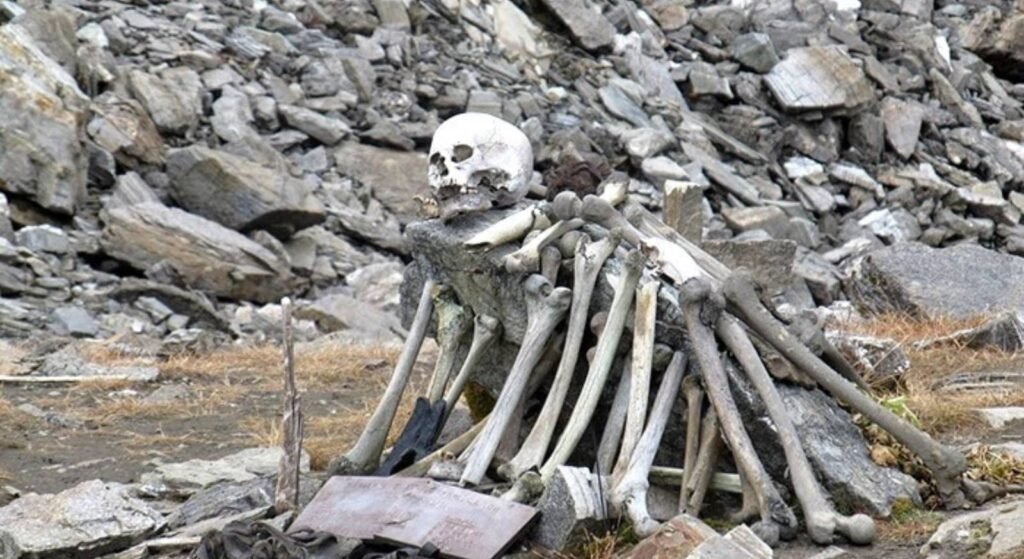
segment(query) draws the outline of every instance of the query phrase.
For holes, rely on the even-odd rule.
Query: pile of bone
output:
[[[515,361],[487,418],[441,449],[417,455],[418,461],[400,474],[443,475],[468,486],[492,487],[490,475],[505,481],[504,498],[529,502],[537,499],[558,468],[569,461],[591,423],[604,421],[596,463],[609,488],[611,507],[630,519],[638,535],[650,534],[657,528],[646,502],[650,474],[677,396],[683,390],[687,407],[685,460],[681,471],[679,509],[698,514],[724,447],[729,448],[743,484],[743,519],[755,517],[754,531],[770,544],[797,534],[797,521],[758,457],[731,393],[723,359],[733,359],[754,386],[780,436],[793,485],[809,535],[817,543],[828,544],[836,533],[859,545],[873,541],[874,523],[867,515],[845,516],[836,512],[817,481],[764,360],[765,347],[779,353],[825,390],[884,429],[918,455],[932,472],[941,498],[950,508],[987,497],[988,488],[961,478],[967,464],[962,454],[939,443],[878,404],[854,372],[840,360],[821,359],[790,332],[761,301],[748,274],[730,270],[628,197],[624,180],[606,180],[600,193],[580,197],[566,190],[549,201],[530,201],[462,243],[465,250],[488,251],[522,241],[522,246],[503,257],[508,275],[521,279],[528,319]],[[499,322],[482,308],[474,308],[473,336],[469,339],[470,322],[452,296],[437,296],[441,288],[430,278],[424,284],[406,347],[379,405],[354,448],[331,466],[335,474],[378,472],[387,434],[427,329],[435,315],[440,356],[423,400],[449,411],[499,332]],[[469,211],[510,206],[524,201],[529,188],[519,169],[530,167],[529,152],[510,149],[520,144],[499,120],[474,114],[445,122],[434,139],[431,183],[440,207]],[[519,444],[519,423],[524,421],[523,401],[550,379],[543,405],[523,443]],[[493,164],[487,185],[472,181],[460,166],[488,148],[500,150],[484,157]],[[595,413],[617,358],[626,365],[610,414]],[[588,324],[599,333],[584,379],[573,379]],[[589,315],[598,280],[616,286],[608,313]],[[668,320],[685,332],[684,340],[672,346],[658,343],[657,324]],[[579,395],[560,433],[555,430],[572,383]],[[667,298],[675,310],[659,317],[659,300]],[[655,388],[654,363],[668,361]],[[620,343],[632,316],[632,341]],[[705,394],[710,404],[702,415]]]

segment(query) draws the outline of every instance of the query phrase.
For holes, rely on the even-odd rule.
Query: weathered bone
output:
[[[684,473],[683,469],[663,466],[652,466],[651,470],[649,474],[649,479],[652,485],[673,486],[678,485],[682,483]],[[740,494],[742,490],[739,475],[733,473],[715,472],[712,476],[709,488],[713,490],[735,494]],[[691,378],[688,374],[685,378]]]
[[[479,232],[462,244],[469,249],[490,249],[521,239],[530,231],[534,229],[547,228],[551,223],[547,215],[548,205],[543,203],[522,209],[508,216]]]
[[[553,284],[557,284],[559,272],[562,266],[562,255],[560,250],[554,245],[550,245],[541,250],[540,265],[540,273],[546,277]]]
[[[549,446],[579,358],[593,292],[603,265],[619,243],[617,232],[602,240],[593,242],[586,242],[582,238],[576,247],[574,265],[574,278],[571,310],[566,331],[566,338],[558,368],[544,404],[526,440],[515,457],[498,471],[506,479],[515,479],[531,468],[539,466],[543,461]]]
[[[638,536],[645,537],[653,533],[659,524],[651,518],[647,505],[646,497],[649,486],[648,477],[680,386],[686,360],[683,352],[676,352],[664,375],[656,396],[650,419],[632,455],[627,470],[611,494],[611,501],[620,511],[624,509],[632,522],[634,531]]]
[[[683,477],[680,486],[680,492],[678,512],[683,513],[686,509],[686,504],[689,498],[689,481],[694,471],[698,455],[698,447],[700,439],[700,427],[704,394],[697,375],[689,375],[684,380],[682,386],[687,404],[686,437],[685,441]]]
[[[724,306],[724,302],[708,300],[712,290],[708,282],[695,278],[684,283],[680,289],[680,302],[693,350],[697,358],[705,389],[722,425],[723,434],[740,471],[757,495],[763,526],[755,526],[755,530],[769,545],[773,545],[779,534],[787,535],[797,527],[796,517],[782,499],[756,453],[744,427],[738,410],[729,390],[729,384],[722,364],[713,333],[704,320],[714,322],[716,313]]]
[[[539,271],[541,251],[566,233],[579,228],[583,225],[584,221],[580,219],[558,220],[531,240],[527,242],[518,250],[504,257],[503,262],[505,269],[510,273],[530,273]]]
[[[658,290],[661,283],[650,276],[645,276],[636,290],[632,352],[628,407],[627,417],[618,458],[613,469],[615,479],[619,478],[629,466],[633,452],[644,429],[649,398],[652,364],[654,355],[655,329]]]
[[[595,472],[603,476],[611,475],[612,467],[615,462],[617,453],[620,448],[624,429],[626,422],[630,396],[631,360],[631,356],[627,355],[623,363],[622,371],[612,404],[607,416],[605,427],[598,448],[595,468]]]
[[[719,429],[719,423],[714,408],[710,407],[705,414],[701,426],[701,440],[693,470],[687,482],[687,490],[690,495],[687,505],[687,513],[693,516],[699,516],[707,491],[710,486],[714,471],[724,446]]]
[[[562,287],[554,287],[542,275],[531,275],[525,282],[528,323],[521,347],[485,428],[481,433],[479,442],[469,458],[460,483],[477,485],[485,473],[504,434],[512,415],[520,402],[530,374],[540,359],[549,339],[569,308],[572,295],[569,289]]]
[[[838,530],[852,543],[866,545],[874,539],[874,522],[870,517],[860,514],[849,517],[838,515],[828,502],[812,471],[795,428],[787,413],[785,406],[769,374],[759,358],[755,348],[744,330],[734,318],[723,314],[718,320],[718,332],[720,337],[739,362],[764,403],[781,441],[795,492],[804,512],[805,523],[811,539],[822,546],[832,543],[834,531]]]
[[[445,445],[406,468],[392,475],[392,477],[419,477],[425,475],[429,470],[432,464],[458,455],[468,447],[483,429],[487,420],[486,416],[482,421],[474,425],[467,431],[463,433]]]
[[[829,367],[794,338],[783,325],[770,314],[757,297],[747,274],[737,273],[728,278],[724,286],[724,293],[748,325],[791,361],[832,394],[875,423],[919,456],[932,472],[941,498],[948,509],[963,506],[964,496],[961,486],[961,475],[967,468],[966,459],[962,453],[938,443],[927,434],[903,420],[861,392],[853,385]]]
[[[458,358],[468,333],[471,322],[470,313],[457,303],[454,290],[448,286],[439,286],[434,292],[434,306],[437,319],[437,331],[436,336],[439,346],[439,354],[431,377],[427,394],[428,401],[432,404],[440,400],[450,379],[451,379],[458,364]]]
[[[498,337],[501,331],[501,323],[495,318],[488,315],[477,315],[474,319],[474,327],[473,336],[469,351],[456,378],[454,379],[445,396],[445,414],[442,426],[446,423],[451,412],[461,395],[470,376],[477,366],[484,354]]]
[[[431,318],[433,306],[432,296],[436,282],[428,278],[424,283],[416,314],[406,340],[401,354],[385,392],[355,445],[346,455],[336,458],[328,469],[333,475],[362,475],[377,470],[386,439],[423,341]]]
[[[623,263],[623,268],[609,312],[607,324],[599,339],[597,351],[569,420],[551,455],[541,468],[542,478],[547,481],[558,466],[565,464],[571,454],[575,449],[594,413],[614,359],[634,295],[634,291],[642,271],[644,260],[642,254],[635,250],[629,252]]]

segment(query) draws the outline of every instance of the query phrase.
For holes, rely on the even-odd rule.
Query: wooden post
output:
[[[297,391],[295,380],[293,336],[290,299],[286,298],[281,301],[283,328],[283,363],[285,391],[282,422],[283,442],[283,452],[279,467],[275,498],[275,509],[278,514],[298,509],[300,466],[303,437],[303,421],[301,409],[301,399]]]

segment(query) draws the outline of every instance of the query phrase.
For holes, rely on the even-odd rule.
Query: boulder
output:
[[[1003,254],[975,245],[959,245],[938,249],[918,243],[900,243],[868,254],[855,263],[844,286],[849,297],[862,312],[885,313],[904,313],[923,318],[953,317],[960,318],[993,314],[1006,310],[1024,310],[1024,258]]]
[[[370,304],[343,294],[335,294],[322,297],[305,307],[296,310],[295,314],[297,318],[313,320],[323,332],[332,332],[340,330],[357,330],[376,340],[383,341],[400,341],[400,337],[404,332],[398,319],[394,315],[385,312]]]
[[[1015,500],[1010,502],[995,505],[988,509],[955,516],[942,523],[920,551],[920,556],[926,559],[957,559],[968,557],[981,559],[1019,557],[1024,550],[1024,531],[1020,530],[1024,523],[1024,500]]]
[[[17,25],[9,24],[0,27],[0,112],[5,116],[0,121],[0,186],[6,192],[28,196],[45,209],[64,215],[73,215],[84,198],[87,180],[88,158],[83,146],[86,99],[70,75],[53,60],[49,58],[34,44],[25,30]]]
[[[857,109],[874,100],[874,94],[870,83],[860,66],[852,59],[843,47],[831,46],[814,46],[790,49],[782,61],[774,65],[765,78],[766,84],[781,106],[788,111]]]
[[[593,5],[587,0],[543,0],[544,5],[567,27],[574,40],[585,49],[594,51],[610,49],[616,37],[615,27],[602,15],[600,10]]]
[[[152,164],[163,163],[165,147],[156,125],[139,102],[132,99],[123,99],[109,92],[95,99],[92,106],[93,115],[87,126],[88,134],[99,146],[113,154],[122,163],[134,166],[136,161]]]
[[[191,133],[198,125],[202,109],[201,93],[202,85],[199,75],[187,67],[171,68],[158,76],[138,70],[131,71],[128,75],[128,86],[133,95],[143,106],[161,132],[176,135],[186,135]]]
[[[281,238],[287,238],[294,232],[322,222],[325,217],[323,206],[312,194],[307,184],[284,173],[262,166],[244,158],[221,151],[197,145],[172,152],[168,158],[168,173],[171,179],[171,192],[175,199],[184,209],[233,229],[244,232],[260,229],[265,230]]]
[[[426,182],[427,159],[425,154],[395,150],[351,142],[345,142],[334,152],[335,164],[340,172],[358,180],[372,191],[374,197],[399,218],[403,224],[419,218],[419,203],[414,199],[418,196],[429,196],[429,189]],[[366,165],[367,161],[372,161],[373,165]]]
[[[129,487],[122,484],[91,480],[54,495],[27,494],[0,510],[0,555],[3,559],[76,557],[84,559],[97,557],[126,548],[144,539],[164,526],[163,515],[144,502],[132,496]]]
[[[262,302],[275,301],[292,292],[295,282],[288,265],[272,252],[238,233],[206,219],[175,208],[149,202],[111,209],[105,212],[105,224],[100,243],[109,256],[126,262],[150,275],[170,272],[190,287],[221,297]]]

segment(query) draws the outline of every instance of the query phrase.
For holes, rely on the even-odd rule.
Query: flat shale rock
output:
[[[29,196],[43,208],[64,215],[72,215],[84,199],[86,191],[88,160],[83,147],[86,99],[71,76],[53,60],[49,58],[34,44],[25,30],[17,25],[8,24],[0,27],[0,112],[4,116],[0,121],[0,186],[6,192]]]
[[[926,559],[959,559],[968,557],[982,559],[1019,557],[1024,550],[1024,530],[1020,530],[1024,523],[1024,501],[1017,500],[993,506],[989,509],[956,516],[941,524],[929,540],[921,549],[920,555]]]
[[[86,482],[54,495],[29,494],[0,509],[0,557],[7,559],[93,558],[125,548],[142,540],[162,527],[164,523],[163,516],[144,502],[131,496],[128,487],[120,484],[95,480]]]
[[[312,194],[305,183],[286,174],[260,165],[245,158],[197,145],[172,152],[168,158],[168,173],[171,178],[171,190],[175,199],[184,209],[233,229],[244,232],[261,228],[281,238],[287,238],[294,232],[322,222],[325,217],[323,206]]]
[[[854,268],[845,286],[849,298],[862,312],[905,313],[924,318],[950,317],[959,318],[993,314],[1006,310],[1024,310],[1024,258],[1002,254],[974,245],[960,245],[937,249],[918,243],[901,243],[867,254]]]
[[[541,0],[568,29],[577,43],[584,48],[592,51],[610,49],[615,39],[616,31],[614,26],[587,0]]]
[[[369,339],[386,342],[401,342],[400,336],[404,331],[399,320],[393,315],[383,311],[373,305],[343,294],[326,295],[309,305],[296,310],[295,314],[297,318],[313,320],[322,332],[334,332],[340,330],[356,330],[366,335]]]
[[[875,97],[872,88],[860,66],[841,47],[829,46],[817,46],[790,49],[783,60],[775,65],[765,77],[766,83],[780,105],[787,111],[846,109],[855,109],[872,101]]]
[[[371,189],[375,198],[398,217],[403,224],[408,223],[419,218],[419,205],[414,197],[425,195],[428,191],[426,185],[427,158],[424,153],[401,151],[351,142],[345,142],[334,153],[336,167],[343,174],[353,177]]]
[[[181,210],[154,203],[143,203],[112,209],[106,212],[101,244],[109,256],[124,261],[141,270],[151,272],[159,263],[169,267],[190,287],[221,297],[271,303],[292,292],[294,278],[289,271],[288,264],[271,251],[238,233],[206,219]]]
[[[221,483],[232,482],[247,482],[262,477],[276,474],[282,452],[280,448],[253,448],[243,450],[216,460],[203,460],[197,459],[184,462],[158,465],[153,473],[142,474],[141,480],[146,488],[158,492],[168,492],[175,494],[192,495],[198,491]],[[300,469],[304,472],[309,472],[309,455],[303,452]]]
[[[190,134],[198,125],[202,107],[201,96],[202,86],[199,75],[189,68],[181,67],[168,70],[159,76],[136,70],[128,73],[128,86],[130,91],[148,112],[153,121],[161,132],[178,135]]]

